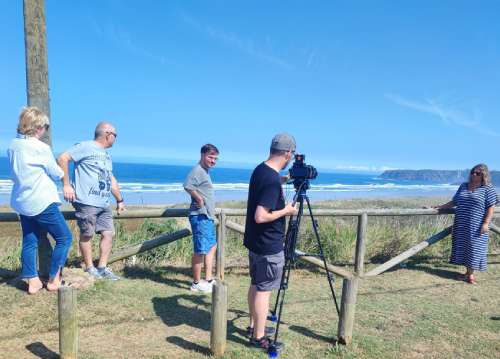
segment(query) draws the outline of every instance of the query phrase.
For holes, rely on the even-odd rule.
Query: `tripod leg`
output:
[[[287,231],[285,247],[285,264],[283,269],[282,280],[280,284],[280,289],[279,294],[282,294],[277,299],[275,311],[277,308],[278,310],[276,329],[274,339],[274,343],[277,343],[284,301],[286,291],[289,282],[291,270],[295,260],[295,251],[301,220],[303,213],[303,196],[298,196],[299,208],[298,213],[294,223],[290,219],[289,231]]]
[[[324,267],[328,281],[332,296],[338,315],[340,315],[340,310],[334,290],[331,276],[333,275],[328,269],[322,246],[316,221],[313,215],[310,204],[309,198],[304,194],[306,201],[314,232],[320,253],[320,257],[323,261]]]
[[[285,244],[285,266],[283,271],[279,289],[277,294],[275,303],[274,308],[270,313],[267,319],[275,323],[277,320],[276,314],[278,310],[278,306],[280,301],[280,298],[288,283],[286,279],[285,274],[286,263],[288,262],[289,252],[286,248],[288,247],[290,243],[293,243],[293,239],[297,234],[296,220],[293,219],[293,216],[291,216],[289,221],[289,225],[286,233]]]
[[[275,303],[274,308],[270,313],[270,314],[267,318],[269,321],[276,322],[278,321],[278,316],[276,315],[278,310],[278,307],[280,302],[281,296],[284,296],[284,291],[286,290],[286,286],[288,285],[286,278],[286,274],[285,267],[286,269],[286,264],[285,264],[280,284],[280,287],[277,294]]]

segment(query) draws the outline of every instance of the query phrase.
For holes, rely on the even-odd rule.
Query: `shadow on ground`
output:
[[[327,337],[316,333],[308,328],[302,326],[290,325],[289,329],[300,334],[313,339],[326,342],[334,345],[338,342],[335,338],[331,337]]]
[[[168,278],[167,275],[173,273],[179,273],[189,277],[191,276],[191,271],[189,268],[185,268],[172,266],[156,267],[154,270],[147,268],[135,266],[128,266],[123,268],[123,277],[130,279],[146,279],[170,286],[183,289],[190,289],[191,283],[189,280],[173,279]]]
[[[176,336],[171,336],[166,338],[166,341],[170,343],[178,346],[186,350],[196,352],[208,357],[212,354],[211,353],[209,349],[205,347],[199,345],[188,341],[180,337]]]
[[[434,267],[426,265],[422,265],[416,262],[412,262],[407,264],[407,269],[412,270],[420,271],[446,279],[455,280],[459,280],[460,273],[456,270],[452,270]]]
[[[39,342],[35,342],[26,346],[26,349],[36,356],[43,359],[59,359],[59,355],[55,352],[46,347],[43,343]]]
[[[183,294],[167,297],[154,297],[152,301],[155,312],[168,327],[173,327],[185,325],[205,331],[210,331],[211,315],[210,311],[211,305],[211,296],[208,295]],[[229,321],[227,329],[228,333],[227,339],[231,342],[246,345],[245,330],[239,328],[234,325],[234,321],[242,317],[249,316],[245,312],[238,310],[230,310],[228,311],[237,317]],[[169,342],[179,346],[187,350],[199,352],[204,354],[209,353],[209,349],[201,346],[197,344],[176,336],[172,336],[165,339]]]

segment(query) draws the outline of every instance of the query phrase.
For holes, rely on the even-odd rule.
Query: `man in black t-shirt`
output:
[[[250,180],[244,240],[245,247],[249,249],[249,262],[251,281],[251,285],[248,292],[248,301],[250,317],[250,325],[247,330],[251,344],[257,347],[267,349],[272,341],[264,334],[270,334],[272,328],[266,328],[265,324],[269,308],[269,303],[271,291],[279,288],[284,264],[284,256],[283,247],[285,232],[285,216],[298,213],[293,204],[285,204],[282,187],[282,183],[286,181],[287,177],[280,177],[279,171],[285,169],[293,157],[296,146],[294,138],[286,133],[281,133],[274,137],[271,144],[269,158],[254,169]]]

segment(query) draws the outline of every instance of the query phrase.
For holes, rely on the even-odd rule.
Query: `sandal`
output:
[[[263,349],[267,351],[280,352],[283,348],[283,343],[279,342],[275,342],[270,338],[268,336],[264,336],[261,338],[250,338],[249,343],[250,347],[259,349]]]
[[[275,331],[276,330],[272,327],[265,326],[265,335],[268,336],[273,335]],[[253,336],[254,328],[248,327],[246,329],[245,336],[249,338],[252,338]]]

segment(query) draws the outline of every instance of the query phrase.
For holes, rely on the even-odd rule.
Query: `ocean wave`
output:
[[[317,192],[360,192],[365,191],[369,192],[379,190],[393,190],[424,191],[422,192],[441,190],[455,190],[459,187],[454,184],[400,184],[396,183],[370,184],[350,184],[334,183],[332,184],[311,184],[310,191]],[[123,192],[183,192],[184,190],[182,183],[152,183],[130,182],[122,182],[119,186]],[[248,183],[214,183],[214,191],[248,191]],[[12,189],[12,181],[8,180],[0,180],[0,193],[10,193]],[[288,191],[294,188],[290,185],[285,186]]]
[[[394,190],[428,191],[439,190],[455,190],[459,186],[451,184],[399,184],[395,183],[375,184],[346,184],[336,183],[334,184],[325,184],[311,185],[310,191],[329,191],[340,192],[355,191]],[[181,183],[160,184],[140,183],[119,183],[123,192],[173,192],[184,191],[183,187]],[[248,183],[214,183],[214,191],[248,191]]]
[[[12,189],[12,184],[13,184],[11,180],[8,180],[0,179],[0,193],[10,193]]]

